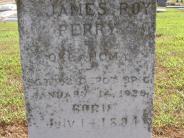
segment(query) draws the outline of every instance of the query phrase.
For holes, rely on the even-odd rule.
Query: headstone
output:
[[[157,5],[161,7],[166,7],[166,4],[167,0],[157,0]]]
[[[29,131],[29,138],[151,138],[152,114],[153,85],[154,51],[156,2],[152,0],[72,0],[17,0],[18,7],[19,27],[21,47],[21,52],[26,102]]]

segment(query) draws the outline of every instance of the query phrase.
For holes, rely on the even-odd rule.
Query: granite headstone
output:
[[[152,114],[152,103],[154,87],[153,83],[154,79],[155,22],[156,4],[156,0],[17,0],[19,25],[21,52],[23,75],[29,132],[29,138],[151,138]]]

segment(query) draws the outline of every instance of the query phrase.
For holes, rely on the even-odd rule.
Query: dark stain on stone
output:
[[[33,115],[32,114],[32,108],[29,102],[26,103],[27,114],[25,115],[27,115],[28,125],[31,126],[32,124]]]
[[[59,52],[59,61],[64,64],[65,60],[64,57],[65,59],[64,55],[65,57],[65,49],[66,48],[62,47]]]
[[[149,109],[144,109],[143,112],[142,121],[143,119],[144,124],[146,124],[148,128],[148,131],[151,132],[152,130],[152,124],[151,111],[147,110]]]
[[[91,67],[91,68],[95,68],[98,67],[98,63],[96,61],[96,55],[97,51],[96,53],[95,41],[91,38],[87,39],[89,40],[85,40],[85,45],[88,46],[88,54],[90,59]]]
[[[51,118],[50,121],[50,126],[51,128],[54,124],[54,119]]]

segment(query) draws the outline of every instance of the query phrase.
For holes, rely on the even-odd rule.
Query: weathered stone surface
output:
[[[29,128],[29,134],[30,138],[126,138],[151,138],[152,101],[153,95],[153,79],[154,57],[155,20],[156,2],[153,0],[72,0],[17,0],[19,21],[22,63]]]

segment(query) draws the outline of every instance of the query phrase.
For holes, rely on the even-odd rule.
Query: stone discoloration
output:
[[[62,137],[67,138],[110,138],[114,137],[118,138],[122,137],[131,138],[147,138],[151,137],[152,100],[153,90],[154,45],[155,31],[155,1],[153,0],[87,0],[17,0],[18,9],[22,64],[29,125],[29,134],[30,138],[58,138]]]

